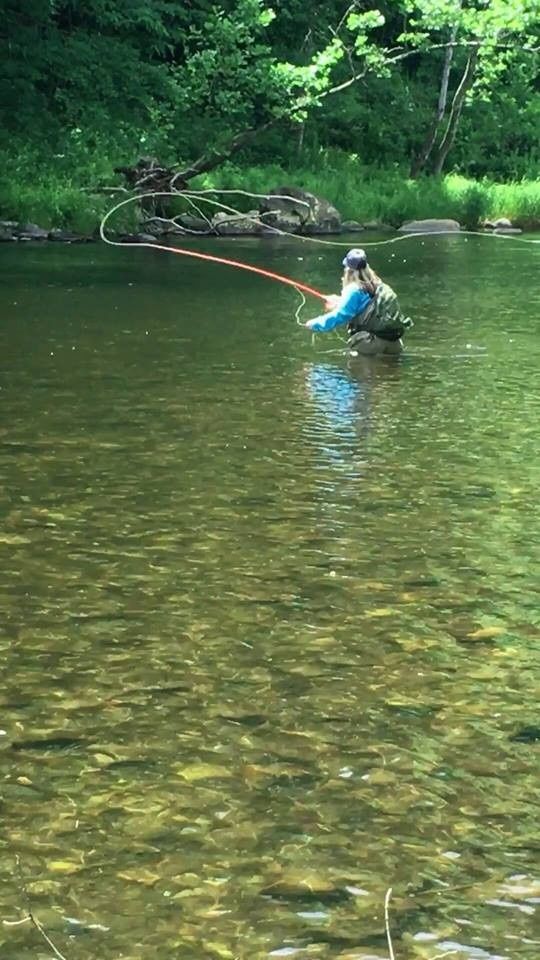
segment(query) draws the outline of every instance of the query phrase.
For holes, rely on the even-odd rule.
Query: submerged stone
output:
[[[528,743],[540,742],[540,726],[534,725],[530,725],[522,728],[509,738],[511,742]]]
[[[189,782],[192,782],[206,779],[227,778],[232,776],[231,770],[224,766],[202,762],[189,765],[178,771],[178,775]]]

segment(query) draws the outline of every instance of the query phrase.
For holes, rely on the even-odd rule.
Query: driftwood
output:
[[[149,192],[154,191],[170,191],[174,190],[180,192],[187,188],[187,180],[181,178],[174,169],[161,165],[156,158],[142,157],[134,165],[115,167],[114,172],[123,175],[129,188],[133,191]]]

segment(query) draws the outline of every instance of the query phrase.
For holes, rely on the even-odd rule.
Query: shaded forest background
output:
[[[211,183],[243,182],[268,189],[285,173],[337,198],[346,183],[357,185],[378,179],[407,182],[457,174],[469,180],[510,183],[538,181],[540,166],[540,99],[538,87],[538,51],[540,47],[540,0],[390,0],[347,3],[336,0],[191,0],[2,0],[1,42],[0,213],[54,217],[60,222],[97,214],[81,191],[93,185],[119,182],[113,168],[133,162],[142,155],[153,156],[183,172],[189,181]]]

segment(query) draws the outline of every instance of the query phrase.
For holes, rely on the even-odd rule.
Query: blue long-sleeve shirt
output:
[[[330,312],[310,320],[306,325],[314,332],[321,333],[329,332],[338,326],[348,323],[366,309],[372,299],[368,293],[358,288],[355,284],[351,284],[344,291],[337,306]]]

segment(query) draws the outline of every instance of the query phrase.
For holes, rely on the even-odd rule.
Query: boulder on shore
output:
[[[201,217],[190,213],[184,213],[179,215],[175,218],[176,222],[184,231],[188,232],[208,234],[212,230],[208,222]]]
[[[28,240],[47,240],[49,236],[49,231],[44,229],[33,223],[26,223],[24,224],[19,224],[15,230],[15,234],[19,239]]]
[[[79,243],[90,242],[93,238],[74,233],[68,230],[58,229],[51,229],[48,234],[48,239],[52,241],[68,243]]]
[[[237,215],[230,214],[224,211],[217,212],[212,218],[212,226],[219,235],[232,236],[243,236],[258,235],[261,231],[261,225],[258,220],[259,214],[257,210],[251,210],[245,214]]]
[[[500,217],[493,221],[486,221],[483,225],[484,229],[491,230],[496,233],[503,234],[505,233],[510,234],[522,233],[522,229],[515,227],[509,219],[504,217]]]
[[[16,231],[20,224],[16,221],[6,220],[0,220],[0,242],[8,242],[17,240]]]
[[[510,227],[495,227],[492,233],[499,234],[521,234],[523,229],[512,226]]]
[[[318,197],[298,187],[285,185],[272,189],[260,203],[260,211],[268,225],[288,232],[308,234],[324,234],[341,233],[342,229],[341,215],[335,207],[323,198]]]
[[[509,228],[514,227],[512,223],[508,218],[502,217],[492,221],[489,220],[484,222],[483,226],[488,229],[503,228]]]
[[[439,233],[458,232],[462,229],[460,225],[457,221],[450,219],[427,219],[423,220],[415,220],[404,223],[398,228],[398,232],[407,233]]]
[[[148,244],[146,243],[155,244],[156,242],[156,237],[149,233],[142,232],[138,232],[135,236],[134,242]]]
[[[0,241],[6,242],[24,240],[22,241],[35,240],[43,241],[48,240],[67,243],[84,242],[91,242],[94,237],[80,235],[64,229],[55,229],[47,230],[42,228],[35,224],[29,223],[21,223],[16,221],[0,220]]]
[[[364,223],[364,229],[382,232],[391,232],[394,228],[390,225],[376,220],[372,220]]]
[[[121,243],[137,244],[140,243],[149,243],[156,244],[156,237],[148,233],[141,232],[141,233],[120,234],[118,238]]]
[[[362,232],[367,228],[359,222],[355,220],[347,220],[342,222],[342,231],[351,233],[352,232]]]
[[[143,232],[145,232],[153,237],[154,241],[165,236],[173,230],[169,221],[164,221],[154,218],[148,218],[150,219],[142,220],[139,224]],[[180,230],[177,232],[184,232]]]

